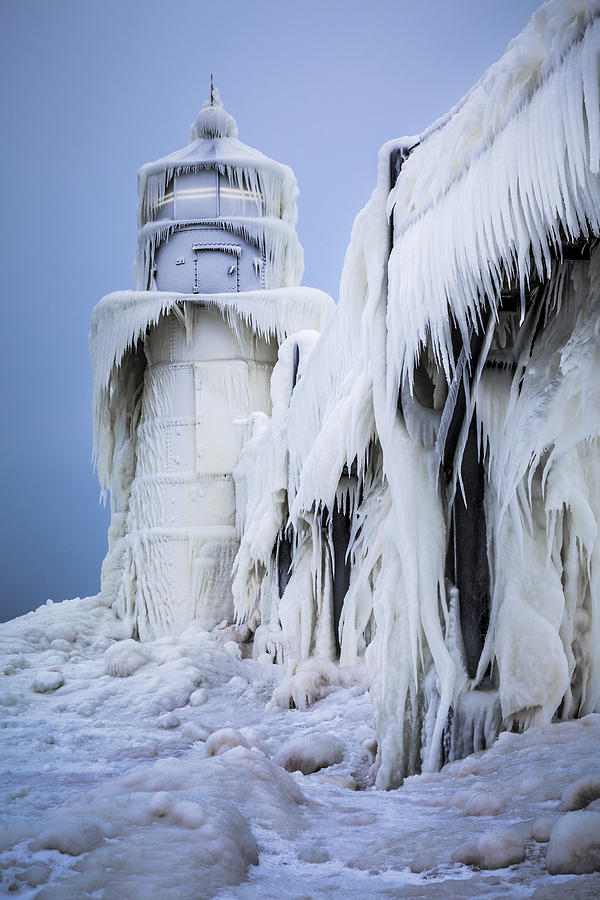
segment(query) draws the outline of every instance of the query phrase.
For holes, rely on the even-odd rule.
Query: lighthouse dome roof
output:
[[[195,121],[190,127],[190,143],[198,139],[231,138],[237,138],[238,134],[237,125],[233,116],[226,111],[221,100],[219,90],[211,85],[211,96],[204,103]]]
[[[260,151],[245,144],[238,139],[235,119],[225,110],[217,88],[211,88],[211,98],[205,102],[190,130],[190,140],[186,146],[166,156],[142,166],[138,173],[138,223],[140,228],[154,217],[161,203],[168,185],[174,175],[188,173],[210,168],[215,168],[227,175],[232,184],[241,185],[260,195],[267,216],[271,216],[295,224],[297,216],[296,209],[297,183],[291,168],[268,157]]]

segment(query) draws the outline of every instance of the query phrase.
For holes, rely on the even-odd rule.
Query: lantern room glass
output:
[[[243,217],[257,217],[265,214],[260,196],[245,186],[234,185],[230,183],[226,175],[221,174],[219,180],[219,215],[224,218]]]
[[[245,184],[241,185],[232,184],[226,175],[214,169],[203,169],[199,171],[175,176],[169,183],[156,211],[155,220],[160,221],[170,220],[181,221],[214,220],[219,218],[260,217],[265,215],[265,207],[262,198]]]
[[[203,170],[175,177],[175,220],[215,219],[218,215],[218,173],[214,170]]]

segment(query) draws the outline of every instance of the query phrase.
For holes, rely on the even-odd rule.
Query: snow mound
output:
[[[110,676],[115,677],[128,677],[132,675],[149,661],[149,654],[142,644],[132,639],[126,639],[126,640],[115,643],[105,651],[105,673]]]
[[[48,897],[87,896],[108,889],[110,897],[140,897],[140,885],[148,886],[148,892],[167,900],[211,898],[226,886],[237,885],[246,877],[250,866],[258,863],[258,848],[252,832],[252,820],[292,837],[302,827],[298,809],[305,799],[291,777],[270,762],[261,753],[238,746],[222,757],[211,759],[193,751],[184,759],[170,757],[136,766],[124,776],[108,779],[87,794],[72,796],[59,810],[49,810],[42,822],[32,822],[30,827],[39,833],[29,841],[28,853],[52,850],[78,858],[74,867],[57,866],[54,880],[43,889]]]
[[[210,730],[203,726],[193,722],[188,722],[183,728],[181,734],[184,739],[194,742],[198,741],[205,742],[210,735]]]
[[[225,753],[231,749],[240,746],[249,749],[249,745],[246,739],[241,732],[231,728],[223,728],[212,733],[206,741],[206,748],[209,756],[217,756]]]
[[[464,808],[464,816],[493,816],[497,815],[503,811],[506,805],[504,799],[497,794],[491,792],[479,791],[472,794],[467,801]]]
[[[245,726],[240,729],[240,732],[246,740],[250,748],[253,749],[258,750],[268,758],[270,757],[270,753],[259,732],[256,728],[249,726]]]
[[[459,862],[484,869],[501,869],[522,862],[525,858],[525,843],[522,835],[506,828],[499,828],[484,832],[476,843],[467,844],[455,850],[451,857],[454,862]]]
[[[273,757],[273,762],[290,772],[299,771],[306,775],[308,775],[341,762],[344,757],[344,745],[336,736],[330,733],[312,734],[295,738],[285,743]]]
[[[365,666],[338,667],[329,660],[314,657],[304,661],[294,670],[292,665],[292,673],[279,684],[274,690],[270,706],[286,709],[296,708],[303,711],[330,694],[340,687],[349,687],[353,685],[361,685],[364,691],[368,689]]]
[[[37,838],[30,843],[31,851],[50,850],[57,850],[61,853],[73,856],[79,856],[95,849],[104,842],[104,836],[96,823],[83,821],[74,816],[63,815],[59,817],[49,826],[43,829]]]
[[[242,728],[238,730],[231,728],[224,728],[213,732],[206,740],[206,749],[209,756],[219,756],[226,753],[236,747],[240,747],[250,750],[257,750],[268,757],[268,751],[258,733],[254,728]]]
[[[166,730],[176,728],[180,725],[180,721],[178,717],[172,712],[168,712],[163,714],[158,717],[157,722],[158,727]]]
[[[32,685],[32,690],[37,693],[45,693],[54,691],[64,685],[65,681],[63,675],[60,671],[48,670],[50,671],[42,671],[38,673]]]
[[[200,688],[192,693],[189,699],[189,705],[193,707],[197,707],[201,705],[207,701],[208,695],[206,689]]]
[[[532,828],[532,836],[533,840],[539,843],[546,843],[549,841],[551,832],[553,827],[556,822],[556,816],[542,816],[534,821]]]
[[[48,650],[56,640],[62,643],[58,646],[64,651],[67,645],[71,653],[82,653],[87,656],[102,653],[113,640],[120,640],[130,635],[130,627],[124,622],[118,620],[115,613],[103,603],[99,597],[75,598],[57,603],[50,601],[27,614],[2,624],[0,631],[0,653],[5,660],[9,673],[28,667],[27,655]]]
[[[562,816],[552,829],[546,859],[548,871],[552,874],[584,874],[600,871],[600,812],[577,810]]]

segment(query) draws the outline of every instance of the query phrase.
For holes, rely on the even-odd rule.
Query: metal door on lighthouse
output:
[[[205,294],[214,293],[235,292],[239,291],[239,259],[241,255],[241,246],[237,244],[198,244],[191,245],[194,253],[194,293]]]

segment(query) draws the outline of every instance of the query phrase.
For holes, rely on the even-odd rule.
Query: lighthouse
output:
[[[235,486],[232,474],[241,453],[252,413],[270,413],[270,379],[281,341],[298,330],[322,328],[334,308],[331,299],[320,291],[299,286],[304,257],[295,231],[297,185],[292,170],[239,141],[236,124],[211,83],[211,93],[192,126],[186,147],[141,168],[138,177],[138,241],[135,271],[137,290],[107,295],[94,310],[90,339],[94,378],[95,453],[102,489],[111,494],[112,514],[108,553],[103,566],[102,593],[142,640],[179,632],[195,621],[207,630],[234,617],[230,574],[238,547]]]

